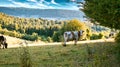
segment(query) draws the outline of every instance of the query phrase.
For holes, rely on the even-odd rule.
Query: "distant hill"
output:
[[[84,20],[82,19],[84,14],[83,13],[83,12],[75,10],[71,10],[57,9],[38,9],[24,8],[20,7],[22,8],[18,7],[20,8],[10,7],[0,7],[0,12],[6,13],[6,14],[19,17],[32,18],[40,18],[53,19],[57,19],[55,20],[59,19],[64,20],[78,18],[76,19]]]

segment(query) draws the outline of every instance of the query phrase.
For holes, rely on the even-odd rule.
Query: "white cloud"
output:
[[[51,3],[54,4],[59,4],[55,2],[55,0],[51,0]]]
[[[26,3],[17,2],[13,1],[11,1],[12,3],[18,6],[23,7],[30,7],[30,5]]]
[[[14,4],[11,4],[11,7],[22,7],[29,8],[33,8],[46,9],[54,9],[54,7],[43,4],[44,3],[35,2],[35,0],[34,0],[34,4],[32,4],[25,2],[27,3],[17,2],[12,0],[8,0],[10,1]],[[41,0],[43,1],[45,0]]]
[[[50,4],[50,3],[44,0],[40,0],[39,3],[42,3],[40,4],[44,3],[48,5]]]
[[[71,0],[69,1],[75,2],[77,0]]]
[[[41,3],[42,3],[45,1],[43,0],[38,1]]]
[[[9,7],[7,6],[12,7],[16,6],[12,4],[6,4],[8,5],[4,4],[5,5],[1,4],[3,5],[0,4],[0,6]]]
[[[47,6],[41,3],[36,3],[37,6],[42,7],[47,7]]]
[[[26,0],[32,2],[37,2],[37,0]]]
[[[40,3],[36,3],[35,7],[36,5],[38,8],[47,9],[51,9],[55,7],[50,6]]]
[[[7,1],[11,1],[13,0],[9,0]]]

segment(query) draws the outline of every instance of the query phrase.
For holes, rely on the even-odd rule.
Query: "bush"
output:
[[[98,38],[101,39],[103,38],[103,35],[104,34],[100,33]]]
[[[35,33],[34,33],[31,35],[26,34],[21,37],[24,39],[34,41],[39,39],[39,36]]]
[[[91,35],[90,40],[101,39],[103,38],[103,34],[101,33],[97,34],[92,34],[92,37]]]
[[[86,34],[85,38],[88,40],[90,40],[90,38],[92,34],[90,29],[88,29],[90,28],[86,29]]]
[[[45,42],[47,42],[47,37],[45,36],[41,36],[41,40]]]
[[[54,40],[52,41],[59,42],[63,41],[63,35],[61,31],[55,31],[52,38]]]
[[[49,42],[53,42],[52,38],[51,37],[47,37],[47,41]]]

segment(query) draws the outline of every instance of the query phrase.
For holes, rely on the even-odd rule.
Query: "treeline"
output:
[[[46,37],[52,37],[54,32],[60,30],[61,28],[67,21],[60,21],[54,20],[56,21],[43,19],[39,18],[38,19],[28,18],[21,18],[17,17],[9,16],[3,13],[0,13],[0,33],[12,36],[17,37],[28,40],[32,40],[32,41],[36,40],[41,39],[45,40]]]

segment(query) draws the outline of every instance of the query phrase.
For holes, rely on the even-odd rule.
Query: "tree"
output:
[[[120,0],[85,0],[85,3],[83,3],[83,9],[82,10],[88,18],[92,21],[100,23],[100,25],[106,26],[112,28],[116,29],[120,29]]]
[[[84,34],[80,39],[86,39],[86,35],[87,33],[86,32],[87,26],[82,22],[76,19],[72,19],[74,20],[70,20],[69,22],[66,22],[68,23],[64,25],[62,29],[62,34],[66,31],[77,31],[84,30],[85,31]]]
[[[73,31],[86,30],[86,27],[84,23],[76,19],[72,19],[74,20],[70,20],[69,22],[66,22],[68,23],[64,25],[62,29],[63,29],[63,32],[68,31]]]
[[[61,30],[57,31],[55,31],[52,37],[53,41],[55,42],[59,42],[63,41],[63,34]]]

